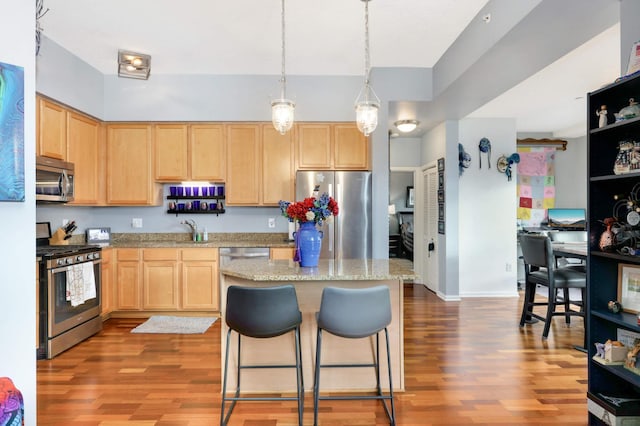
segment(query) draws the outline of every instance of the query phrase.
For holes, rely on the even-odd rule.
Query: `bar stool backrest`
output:
[[[298,304],[295,288],[291,285],[262,288],[256,288],[236,286],[230,286],[227,291],[227,297],[225,319],[228,327],[243,335],[256,338],[265,338],[278,336],[293,330],[302,323],[302,317]]]
[[[539,267],[552,268],[554,264],[553,259],[553,252],[549,237],[542,235],[520,235],[520,244],[523,256],[524,262],[529,265]]]
[[[383,286],[375,287],[354,289],[331,287],[327,287],[323,290],[320,309],[317,318],[317,322],[319,327],[337,336],[349,338],[358,338],[370,336],[382,330],[391,323],[391,308],[389,287]]]

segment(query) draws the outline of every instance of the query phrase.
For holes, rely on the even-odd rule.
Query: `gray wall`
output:
[[[198,76],[154,75],[147,81],[120,78],[109,75],[99,82],[94,81],[95,71],[66,51],[48,39],[38,66],[37,90],[41,93],[107,121],[270,121],[270,100],[278,91],[278,76],[232,76],[202,75]],[[397,99],[431,99],[431,71],[426,69],[398,68],[391,69],[379,68],[372,71],[372,84],[381,100],[381,106],[378,129],[372,135],[373,207],[373,229],[377,230],[373,236],[373,257],[386,259],[388,252],[387,223],[389,156],[386,123],[388,102]],[[363,82],[360,76],[288,76],[288,94],[297,102],[296,117],[297,121],[351,121],[355,119],[354,102]],[[60,226],[62,219],[75,219],[79,224],[79,232],[90,226],[111,226],[113,232],[178,232],[185,227],[179,224],[180,218],[166,214],[165,207],[88,208],[67,206],[38,207],[37,216],[38,221],[51,221],[53,226]],[[201,215],[195,218],[213,232],[287,232],[287,223],[276,208],[231,208],[222,216]],[[103,108],[82,101],[73,79],[48,78],[48,75],[61,75],[65,73],[71,74],[83,82],[92,82],[88,93],[95,93],[97,88],[102,90]],[[143,229],[131,229],[131,218],[143,218]],[[270,230],[267,226],[268,217],[276,217],[276,228]]]

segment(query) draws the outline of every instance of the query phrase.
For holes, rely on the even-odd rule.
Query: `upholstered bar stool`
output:
[[[370,399],[381,400],[391,425],[395,426],[395,413],[389,344],[389,336],[387,327],[391,322],[391,308],[389,287],[384,286],[378,286],[369,288],[354,289],[327,287],[323,290],[320,309],[316,315],[317,323],[317,337],[314,390],[314,425],[317,425],[318,417],[319,400],[357,400]],[[320,374],[321,368],[349,368],[352,367],[368,367],[374,369],[376,377],[376,395],[342,396],[319,396],[320,390]],[[343,338],[352,339],[366,338],[375,335],[375,355],[372,363],[361,363],[321,364],[322,337],[323,331]],[[388,394],[383,394],[381,385],[379,360],[380,356],[379,333],[384,330],[385,335],[388,370],[388,378],[389,390]],[[386,401],[390,401],[390,410]]]
[[[302,425],[304,402],[304,386],[303,382],[300,337],[300,325],[302,321],[302,317],[298,304],[295,288],[291,285],[273,287],[257,288],[230,286],[227,291],[227,297],[225,319],[228,329],[226,340],[226,349],[224,369],[220,425],[223,426],[227,424],[237,401],[281,401],[294,400],[298,402],[298,423]],[[264,369],[267,368],[296,368],[297,397],[240,397],[240,389],[241,369]],[[242,365],[241,348],[242,335],[254,338],[268,338],[280,336],[290,332],[294,332],[295,338],[295,365],[289,365]],[[229,350],[232,330],[238,334],[237,357],[238,363],[235,394],[231,397],[227,396],[227,378],[229,358]],[[231,404],[225,415],[225,404],[228,400]]]

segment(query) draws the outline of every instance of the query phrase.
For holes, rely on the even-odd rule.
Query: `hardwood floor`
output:
[[[587,425],[586,394],[586,355],[572,348],[583,341],[583,324],[580,318],[572,319],[572,327],[566,329],[563,318],[555,318],[548,341],[541,341],[542,323],[518,327],[521,299],[466,299],[460,302],[444,302],[420,285],[405,285],[405,360],[406,392],[396,393],[397,424],[402,426],[445,425],[500,425],[544,424]],[[37,361],[38,425],[93,426],[178,426],[215,425],[219,423],[220,397],[220,319],[203,335],[169,335],[131,334],[130,330],[143,321],[139,319],[106,321],[104,331],[51,360]],[[381,404],[371,401],[360,402],[322,401],[320,407],[320,425],[328,426],[388,425]],[[256,426],[285,426],[297,424],[295,402],[241,402],[236,406],[229,425]],[[305,403],[304,425],[313,424],[313,396],[308,391]]]

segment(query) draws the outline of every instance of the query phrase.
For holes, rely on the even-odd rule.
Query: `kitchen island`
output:
[[[291,260],[246,259],[232,262],[220,268],[221,312],[222,319],[221,330],[221,368],[224,368],[227,328],[224,322],[227,288],[232,285],[255,287],[265,287],[290,284],[295,287],[303,321],[301,327],[302,360],[305,389],[311,392],[313,384],[313,368],[315,364],[316,328],[315,314],[319,309],[322,291],[325,287],[332,286],[351,288],[361,288],[384,285],[390,288],[392,311],[392,321],[389,327],[390,347],[394,390],[404,390],[403,317],[403,281],[415,279],[411,262],[405,259],[331,260],[320,260],[318,267],[304,269]],[[255,339],[243,337],[243,364],[291,364],[295,362],[293,332],[286,335],[268,339]],[[323,363],[350,362],[359,363],[372,361],[375,338],[345,339],[325,333],[323,337]],[[322,370],[322,390],[335,392],[371,390],[375,388],[375,376],[372,368],[328,368]],[[255,369],[242,371],[242,392],[293,392],[296,387],[294,370],[273,370]],[[235,389],[235,373],[237,366],[237,334],[233,333],[229,364],[228,389]],[[382,336],[380,355],[382,360],[387,359]],[[386,378],[387,372],[386,362],[381,362],[381,376]]]

